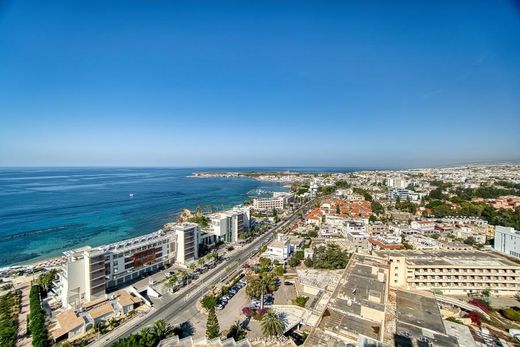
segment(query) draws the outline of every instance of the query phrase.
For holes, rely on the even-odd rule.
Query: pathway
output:
[[[18,316],[18,320],[19,326],[16,347],[30,347],[32,344],[32,339],[30,335],[27,335],[27,320],[29,312],[29,300],[30,282],[25,282],[17,285],[16,289],[22,290],[21,307],[21,311]]]

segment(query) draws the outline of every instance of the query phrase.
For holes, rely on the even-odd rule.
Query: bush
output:
[[[255,312],[251,308],[246,306],[242,308],[242,312],[247,318],[251,318],[253,316]]]
[[[50,345],[47,328],[45,322],[45,313],[41,306],[41,296],[42,290],[39,285],[33,285],[31,288],[29,298],[30,313],[29,314],[29,327],[31,332],[32,338],[32,342],[33,346],[42,347],[46,347]]]
[[[296,266],[300,265],[301,261],[300,260],[293,256],[294,257],[289,258],[288,263],[288,265],[292,267],[296,267]]]
[[[283,266],[278,265],[277,267],[276,265],[273,271],[277,276],[282,276],[284,274],[284,270]]]
[[[480,327],[483,320],[484,320],[481,314],[475,311],[472,311],[466,316],[471,319],[471,322],[475,325]]]
[[[294,301],[295,304],[301,307],[305,307],[307,300],[308,302],[309,297],[305,296],[298,296]]]
[[[487,313],[491,311],[492,311],[492,309],[489,304],[489,303],[481,299],[475,298],[473,298],[469,303],[481,309],[485,312]]]
[[[254,311],[253,319],[260,321],[263,317],[269,310],[266,308],[260,308],[262,309],[258,309],[255,313]]]
[[[313,262],[311,258],[311,257],[308,256],[305,260],[304,263],[306,267],[312,268],[313,266]]]
[[[448,321],[453,322],[459,324],[463,324],[463,322],[455,317],[453,316],[451,316],[445,319]]]
[[[0,346],[12,347],[16,346],[17,335],[18,327],[18,322],[17,318],[20,306],[20,294],[16,294],[12,292],[0,297]]]
[[[204,308],[208,310],[212,309],[213,308],[217,305],[218,300],[217,297],[209,295],[205,295],[201,300],[201,303]]]
[[[516,322],[520,322],[520,310],[519,310],[516,308],[511,307],[501,311],[501,314],[508,319]]]
[[[318,232],[316,230],[312,230],[307,233],[308,237],[314,238],[318,237]]]

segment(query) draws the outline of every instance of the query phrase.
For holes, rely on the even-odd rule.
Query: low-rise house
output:
[[[279,234],[276,239],[267,245],[267,249],[263,255],[270,258],[285,261],[288,259],[291,253],[291,246],[289,238],[284,237],[283,235]]]
[[[98,306],[88,312],[88,313],[93,320],[95,324],[103,323],[107,321],[114,316],[114,309],[111,303],[109,302],[108,302],[106,303]]]
[[[60,313],[56,317],[56,322],[50,326],[49,331],[52,340],[56,342],[69,339],[74,337],[83,333],[87,330],[87,321],[83,316],[78,315],[74,309],[69,309],[65,311]]]
[[[116,304],[123,314],[127,314],[134,310],[138,305],[142,303],[142,300],[139,298],[134,296],[127,292],[123,290],[116,292],[117,303]]]

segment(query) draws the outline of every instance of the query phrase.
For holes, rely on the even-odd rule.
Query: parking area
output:
[[[249,298],[246,293],[245,286],[244,286],[229,300],[224,308],[220,310],[217,309],[217,318],[218,316],[220,326],[224,330],[228,329],[237,319],[243,320],[245,317],[242,313],[242,307],[249,306],[250,302]]]
[[[286,305],[291,304],[294,299],[296,299],[296,291],[294,283],[290,282],[282,281],[279,287],[274,293],[274,303],[277,305]]]

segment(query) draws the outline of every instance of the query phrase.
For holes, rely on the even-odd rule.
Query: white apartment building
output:
[[[198,225],[193,223],[172,224],[171,229],[161,230],[145,235],[99,247],[93,248],[89,246],[63,253],[68,259],[59,272],[60,284],[56,292],[60,297],[63,307],[78,307],[81,303],[92,300],[105,295],[107,289],[114,288],[136,279],[141,275],[150,274],[176,261],[182,264],[197,259],[199,238]]]
[[[286,208],[293,197],[293,195],[289,193],[283,192],[273,192],[273,196],[270,198],[257,198],[253,199],[253,208],[257,210],[261,210],[284,209]]]
[[[83,302],[92,300],[105,295],[105,255],[102,249],[95,249],[88,246],[72,251],[68,251],[64,253],[67,258],[68,262],[62,265],[61,271],[59,272],[60,282],[60,286],[57,292],[64,307],[77,307]]]
[[[370,248],[369,238],[369,234],[363,231],[358,231],[352,230],[346,232],[346,239],[349,241],[350,245],[348,246],[355,248],[356,250],[360,249],[364,249],[365,250]]]
[[[390,261],[390,287],[403,288],[410,290],[440,290],[443,294],[460,295],[477,292],[488,289],[492,290],[493,295],[515,295],[520,289],[520,266],[516,263],[505,258],[499,257],[495,254],[478,251],[445,251],[441,250],[429,251],[377,251],[377,255],[385,257]]]
[[[175,262],[182,264],[187,264],[197,259],[198,259],[198,252],[199,238],[200,236],[198,224],[194,223],[178,223],[173,226],[173,231],[175,235],[175,239],[174,248],[172,252],[175,256]]]
[[[388,177],[390,178],[386,178],[385,182],[386,186],[387,186],[391,188],[398,188],[403,189],[407,187],[408,185],[408,181],[403,178],[399,177]]]
[[[290,239],[281,234],[278,234],[276,239],[267,245],[267,250],[262,254],[265,256],[273,259],[277,259],[282,261],[286,261],[289,257],[291,252],[291,246]]]
[[[425,195],[421,193],[417,193],[407,189],[398,188],[394,188],[389,191],[390,198],[395,199],[400,198],[398,199],[402,200],[418,201]]]
[[[520,232],[511,227],[497,226],[495,228],[494,249],[502,253],[516,258],[520,258]]]
[[[238,242],[239,234],[248,231],[250,227],[250,213],[249,209],[243,208],[234,208],[227,211],[214,214],[210,216],[209,215],[210,221],[209,229],[205,231],[210,234],[215,235],[218,240],[228,243],[234,243]]]

